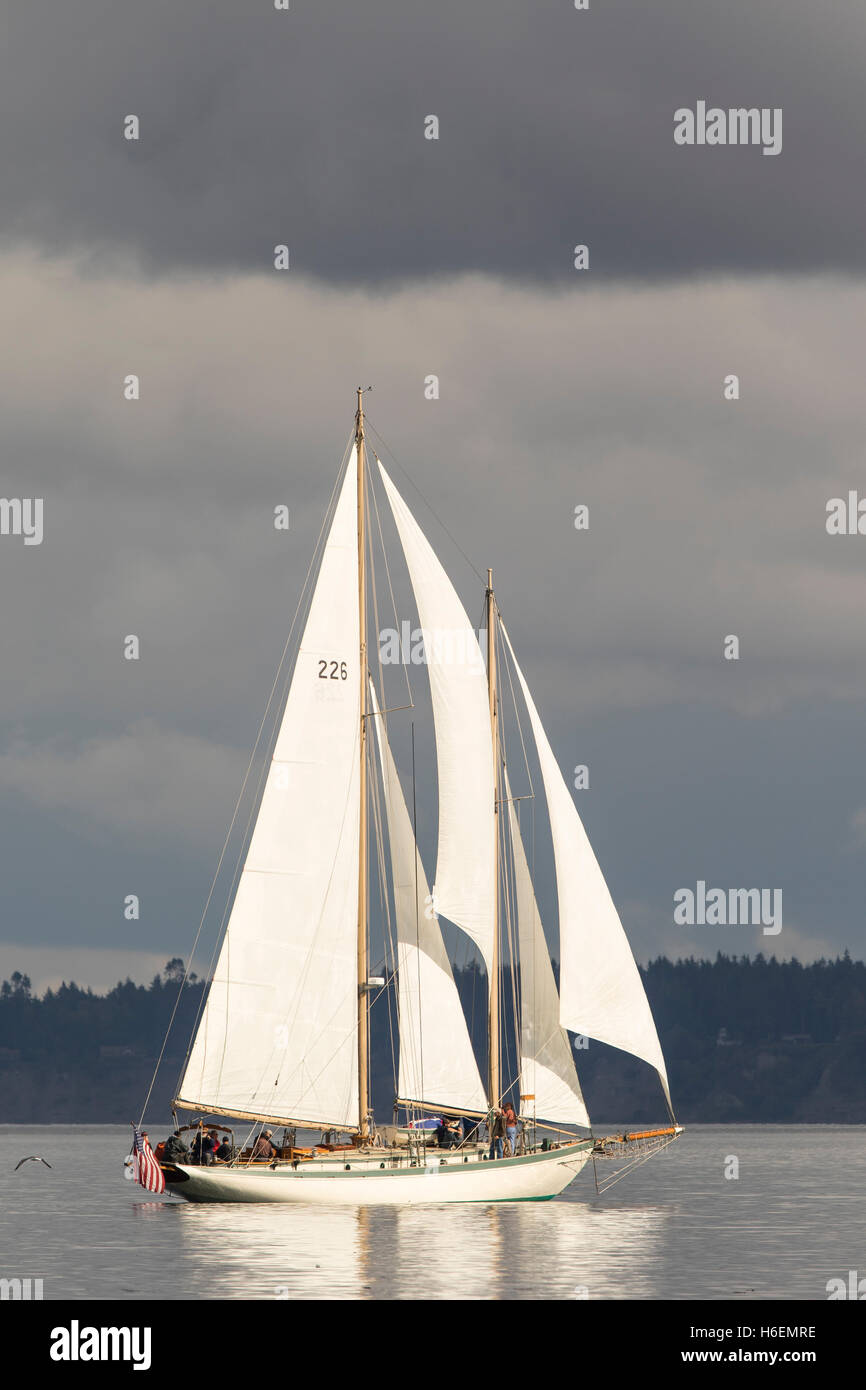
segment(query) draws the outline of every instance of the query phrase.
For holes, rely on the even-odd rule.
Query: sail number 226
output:
[[[328,661],[324,659],[319,659],[319,679],[346,680],[348,674],[346,662]],[[330,672],[327,670],[330,665]]]

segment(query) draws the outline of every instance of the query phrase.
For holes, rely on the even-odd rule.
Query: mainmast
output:
[[[367,662],[365,546],[365,486],[363,389],[358,387],[355,438],[357,461],[358,568],[360,646],[360,806],[357,961],[358,965],[358,1070],[359,1128],[362,1139],[368,1137],[368,1055],[369,1009],[367,944],[367,845],[366,708]]]
[[[487,663],[491,729],[494,765],[494,822],[495,844],[494,867],[494,924],[489,993],[488,1045],[489,1053],[488,1086],[488,1100],[491,1107],[500,1105],[499,1046],[499,977],[500,973],[499,952],[499,908],[498,904],[499,848],[498,742],[496,685],[495,600],[492,581],[492,569],[488,568],[487,605]]]

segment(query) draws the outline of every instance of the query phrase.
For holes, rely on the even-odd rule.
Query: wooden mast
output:
[[[360,653],[360,806],[357,961],[358,969],[358,1074],[359,1126],[361,1138],[368,1138],[368,1056],[369,1010],[367,940],[367,795],[366,762],[367,642],[366,623],[364,419],[362,397],[363,389],[359,387],[356,417],[358,552]]]
[[[494,823],[495,845],[494,870],[494,924],[489,997],[488,1041],[489,1056],[488,1079],[488,1101],[491,1106],[500,1105],[499,1044],[499,973],[499,908],[498,904],[499,852],[498,742],[496,684],[495,603],[492,579],[492,569],[488,568],[487,605],[487,644],[489,700],[494,766]]]

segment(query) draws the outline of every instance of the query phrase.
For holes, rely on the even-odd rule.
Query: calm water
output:
[[[590,1165],[560,1198],[548,1203],[408,1209],[309,1209],[293,1206],[193,1206],[171,1198],[152,1199],[121,1175],[131,1130],[112,1126],[4,1126],[0,1128],[0,1277],[43,1277],[45,1299],[455,1298],[476,1299],[826,1299],[826,1280],[866,1266],[866,1127],[693,1127],[669,1150],[597,1197]],[[14,1173],[15,1162],[27,1154],[42,1154],[54,1168],[30,1163]],[[739,1158],[739,1179],[724,1179],[725,1160],[730,1154]]]

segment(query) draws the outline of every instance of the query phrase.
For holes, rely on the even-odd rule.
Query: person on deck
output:
[[[189,1160],[190,1155],[180,1135],[180,1131],[176,1130],[165,1140],[164,1159],[168,1162],[181,1162]]]
[[[449,1121],[447,1116],[443,1116],[442,1120],[435,1132],[439,1148],[449,1149],[458,1145],[460,1140],[455,1121]]]
[[[489,1155],[489,1159],[502,1159],[504,1152],[504,1141],[506,1133],[504,1116],[502,1110],[494,1107],[490,1124],[490,1135],[491,1141]]]
[[[228,1136],[225,1136],[217,1149],[215,1156],[217,1160],[224,1162],[230,1161],[233,1155],[233,1148]]]
[[[271,1141],[272,1131],[266,1128],[256,1141],[253,1150],[253,1159],[271,1159],[276,1157],[276,1151]]]
[[[505,1104],[503,1116],[505,1127],[506,1136],[509,1142],[511,1157],[517,1154],[517,1144],[518,1122],[516,1113],[511,1102],[509,1101]]]

